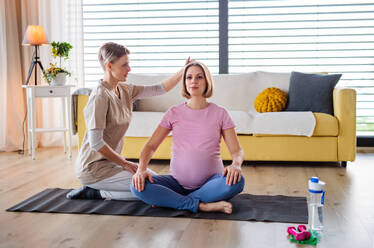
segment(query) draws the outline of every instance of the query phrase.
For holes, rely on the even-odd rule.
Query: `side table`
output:
[[[66,148],[67,144],[66,139],[67,134],[69,138],[68,153],[69,158],[71,158],[72,136],[71,108],[72,98],[70,92],[71,88],[75,85],[54,86],[42,85],[23,85],[22,87],[26,89],[27,108],[28,118],[28,135],[29,139],[28,144],[28,154],[32,156],[32,159],[35,159],[35,141],[36,133],[41,132],[64,132],[64,151],[66,154]],[[38,98],[43,98],[45,97],[50,97],[61,98],[62,102],[62,110],[64,126],[57,128],[36,128],[36,122],[35,99]],[[68,124],[66,121],[66,114],[68,117]]]

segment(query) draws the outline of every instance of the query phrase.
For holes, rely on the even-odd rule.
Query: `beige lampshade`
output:
[[[25,45],[39,45],[46,44],[48,43],[47,39],[46,34],[42,26],[38,25],[29,25],[26,30],[22,44]]]

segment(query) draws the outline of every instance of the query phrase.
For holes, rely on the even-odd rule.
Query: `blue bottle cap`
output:
[[[317,177],[311,177],[310,181],[314,183],[318,183],[319,182],[319,178]]]

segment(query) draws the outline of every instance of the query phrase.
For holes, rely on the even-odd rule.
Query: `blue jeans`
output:
[[[198,189],[189,190],[182,187],[175,178],[170,175],[163,175],[153,176],[153,184],[146,180],[144,189],[142,192],[137,191],[133,185],[130,186],[132,193],[138,198],[147,204],[162,207],[168,207],[181,210],[188,210],[195,213],[198,211],[198,206],[200,201],[204,203],[211,202],[215,202],[223,200],[227,200],[238,194],[243,190],[245,182],[243,175],[240,181],[230,186],[226,184],[226,177],[224,177],[220,174],[216,174],[210,178]]]

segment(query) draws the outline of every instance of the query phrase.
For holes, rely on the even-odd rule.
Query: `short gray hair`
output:
[[[98,54],[98,58],[102,68],[105,72],[105,66],[108,62],[113,63],[123,56],[123,55],[127,55],[131,53],[130,52],[129,49],[122,45],[112,42],[107,42],[100,47]]]

